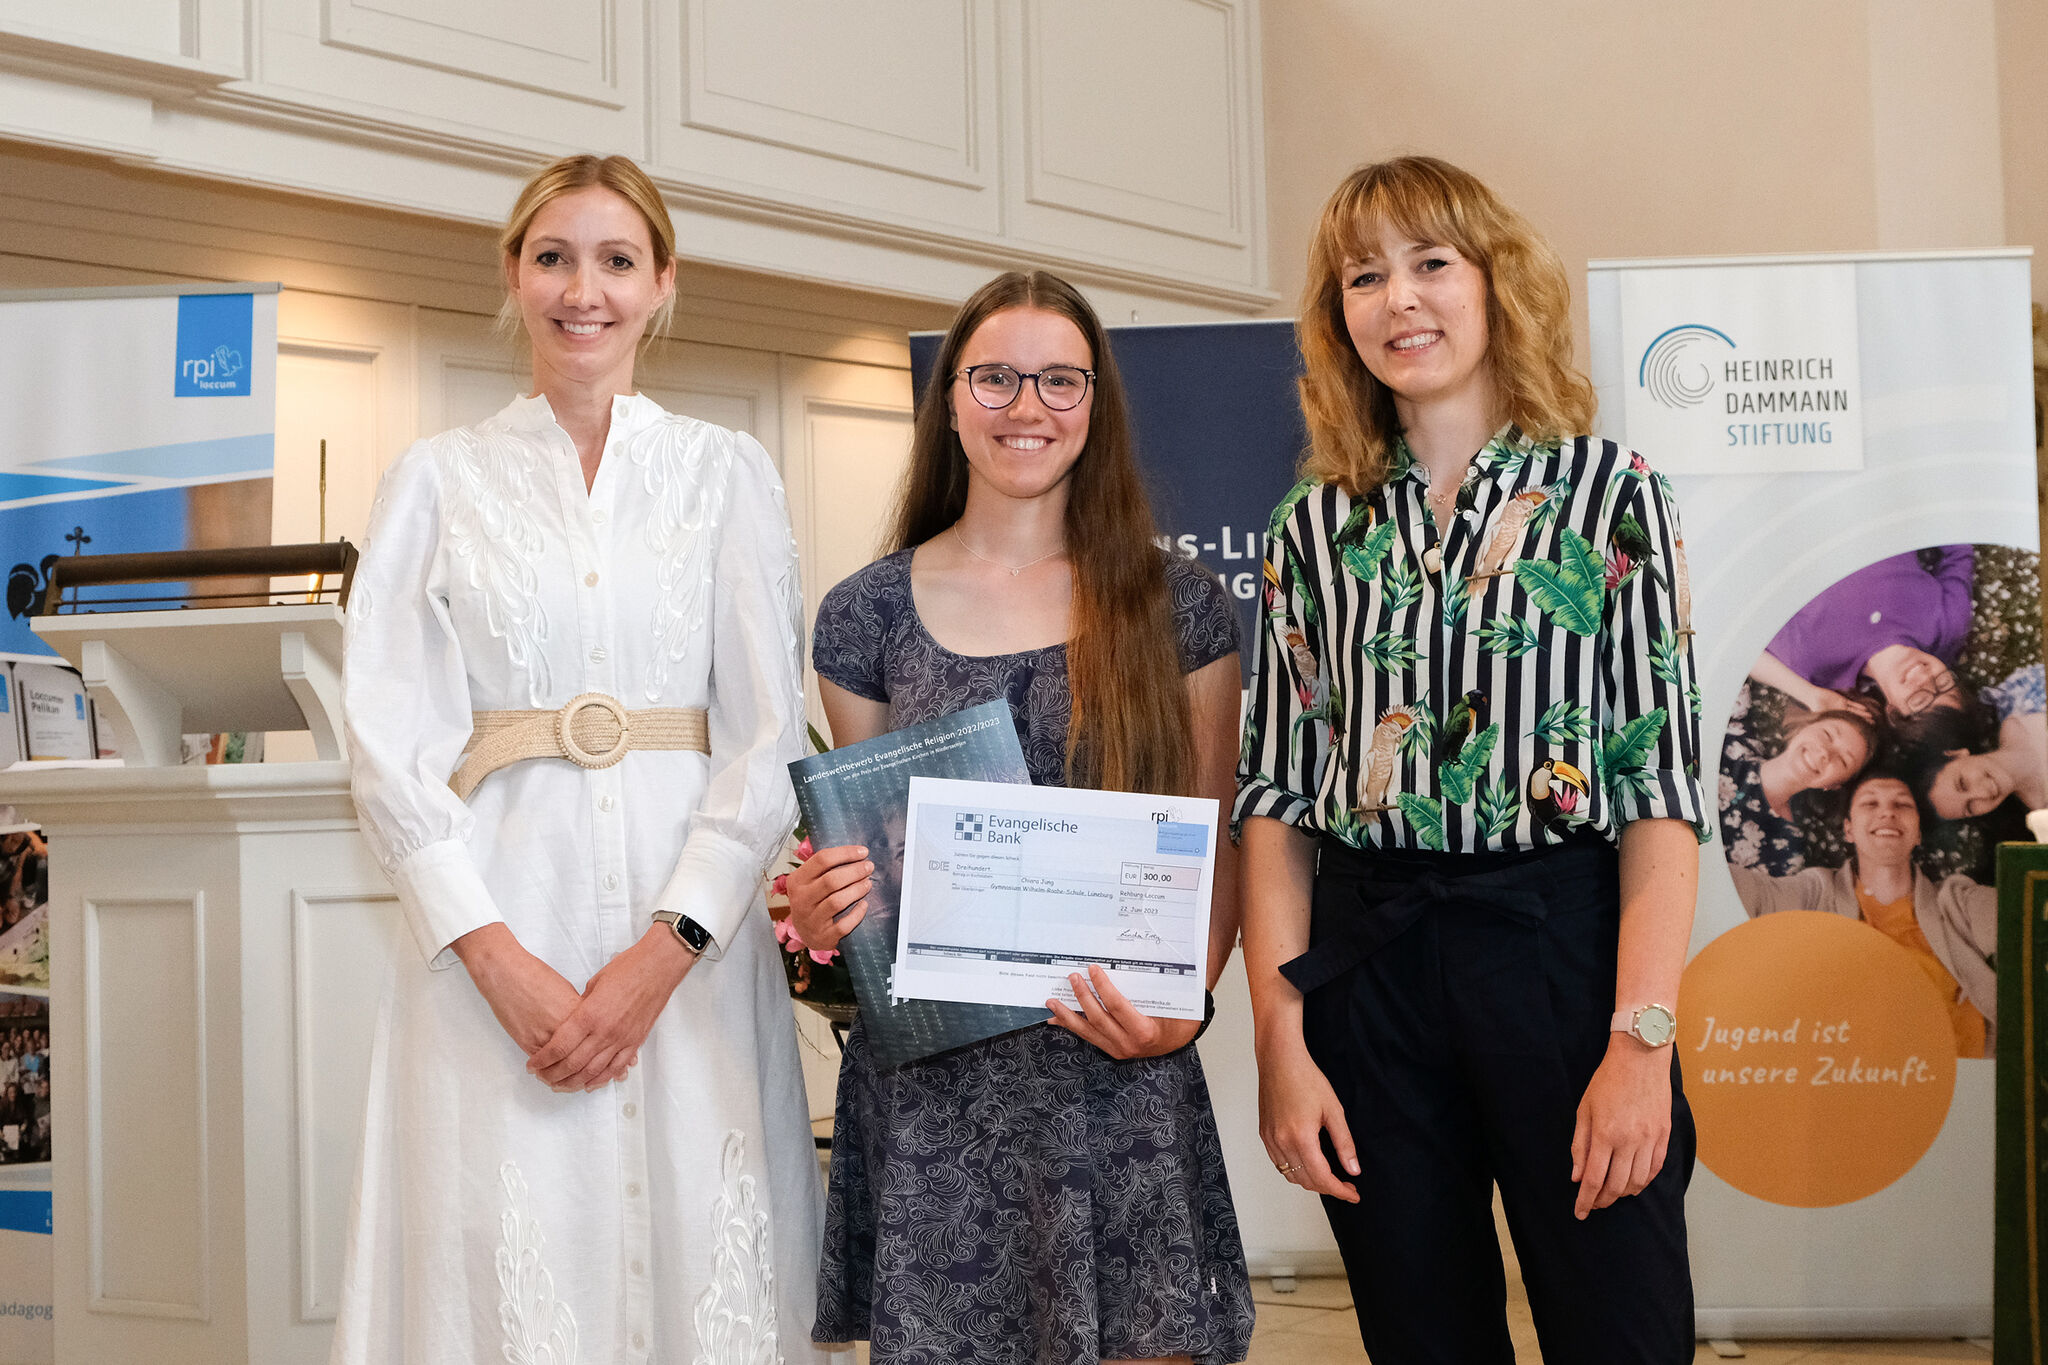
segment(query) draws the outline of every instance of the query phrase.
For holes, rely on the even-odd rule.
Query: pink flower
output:
[[[800,842],[795,851],[796,857],[801,861],[807,861],[814,855],[815,851],[811,840],[808,836]]]
[[[1635,567],[1629,556],[1617,550],[1612,555],[1606,564],[1605,585],[1609,592],[1615,591],[1621,582],[1628,577]]]
[[[807,952],[813,962],[822,965],[829,964],[839,956],[836,948],[822,951],[807,948],[791,916],[773,922],[774,931],[778,942],[784,950],[792,953]]]
[[[777,875],[772,881],[770,888],[773,895],[788,896],[788,873]]]

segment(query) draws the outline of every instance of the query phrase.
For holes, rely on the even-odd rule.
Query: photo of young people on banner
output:
[[[0,986],[25,986],[42,990],[49,987],[48,929],[47,924],[48,874],[48,848],[35,825],[14,822],[12,808],[0,806]]]
[[[47,996],[0,991],[0,1166],[49,1162],[51,1153],[50,1123],[49,1009]]]
[[[1949,1010],[1960,1058],[1989,1058],[1996,1047],[1994,850],[2000,841],[2026,838],[2025,813],[2048,804],[2048,696],[2044,696],[2037,554],[1998,545],[1945,545],[1896,555],[1858,569],[1817,595],[1771,640],[1739,693],[1723,745],[1720,792],[1722,840],[1738,892],[1750,916],[1786,910],[1822,911],[1866,922],[1911,952]]]

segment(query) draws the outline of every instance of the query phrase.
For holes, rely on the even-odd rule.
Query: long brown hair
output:
[[[961,353],[976,330],[993,315],[1014,308],[1040,309],[1065,317],[1079,329],[1093,358],[1094,394],[1086,442],[1070,473],[1064,527],[1073,585],[1067,663],[1073,706],[1067,741],[1066,774],[1070,786],[1185,795],[1195,787],[1189,703],[1155,523],[1136,467],[1124,388],[1100,320],[1077,289],[1048,272],[1008,272],[987,283],[964,303],[943,340],[916,416],[911,453],[887,543],[889,553],[919,545],[952,527],[967,507],[968,462],[950,418]]]
[[[1365,259],[1389,227],[1416,241],[1452,247],[1480,268],[1488,281],[1488,360],[1501,406],[1500,421],[1513,421],[1528,440],[1554,440],[1589,433],[1596,409],[1594,387],[1573,365],[1569,286],[1562,261],[1529,224],[1473,175],[1435,157],[1407,156],[1361,167],[1346,178],[1325,203],[1309,251],[1308,274],[1297,321],[1297,339],[1306,367],[1298,388],[1311,442],[1304,473],[1356,496],[1378,487],[1387,477],[1394,440],[1400,433],[1392,393],[1367,370],[1348,332],[1343,313],[1343,262]]]

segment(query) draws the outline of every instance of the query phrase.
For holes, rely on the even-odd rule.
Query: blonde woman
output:
[[[1678,600],[1680,536],[1668,492],[1638,455],[1590,436],[1592,387],[1572,369],[1568,290],[1558,257],[1476,178],[1438,160],[1413,156],[1360,169],[1340,186],[1321,215],[1299,325],[1311,452],[1304,479],[1273,517],[1266,603],[1240,769],[1247,967],[1255,1015],[1262,1139],[1280,1173],[1322,1196],[1352,1284],[1362,1337],[1375,1364],[1513,1362],[1491,1198],[1499,1186],[1546,1359],[1584,1363],[1690,1361],[1693,1323],[1683,1207],[1694,1141],[1670,1046],[1704,824],[1692,664]]]
[[[545,167],[523,189],[500,239],[508,306],[532,346],[532,390],[486,421],[418,442],[391,466],[378,493],[348,618],[345,707],[360,825],[395,887],[411,940],[376,1027],[368,1119],[333,1358],[344,1365],[809,1359],[821,1197],[790,1012],[769,920],[758,911],[763,871],[795,817],[784,765],[801,752],[797,579],[786,509],[773,467],[752,438],[668,413],[633,389],[636,352],[673,301],[675,233],[657,190],[623,157],[574,156]]]

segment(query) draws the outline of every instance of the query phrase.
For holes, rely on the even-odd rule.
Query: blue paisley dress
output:
[[[874,1365],[1094,1365],[1097,1360],[1186,1354],[1205,1365],[1243,1360],[1254,1322],[1249,1283],[1205,1079],[1194,1046],[1157,1058],[1118,1062],[1060,1028],[1039,1025],[884,1072],[875,1068],[857,1020],[841,1067],[814,1340],[869,1339]],[[1010,702],[1034,783],[1061,786],[1070,705],[1064,645],[998,656],[957,656],[932,638],[914,609],[908,549],[868,565],[825,596],[814,632],[814,666],[821,677],[889,708],[891,729],[925,722],[1001,696]],[[1190,672],[1238,651],[1238,619],[1219,582],[1196,564],[1171,558],[1167,574],[1184,669]]]

